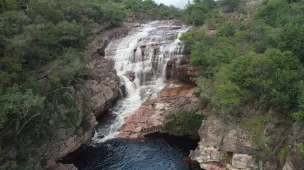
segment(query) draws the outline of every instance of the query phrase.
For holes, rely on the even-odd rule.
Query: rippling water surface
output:
[[[63,162],[68,163],[74,163],[76,167],[80,170],[186,170],[195,169],[193,165],[188,164],[185,158],[185,153],[181,150],[168,144],[165,140],[161,139],[141,139],[133,140],[113,139],[97,145],[93,146],[84,146],[80,149],[67,157]]]

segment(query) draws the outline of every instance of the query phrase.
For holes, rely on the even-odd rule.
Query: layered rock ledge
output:
[[[194,86],[188,85],[181,85],[177,87],[167,87],[162,90],[159,96],[160,97],[148,99],[135,113],[130,116],[126,118],[125,123],[120,134],[120,138],[137,138],[148,134],[157,132],[166,133],[171,133],[165,129],[165,124],[169,121],[171,116],[180,111],[192,111],[198,108],[198,99],[194,96],[193,91]]]
[[[221,118],[215,115],[210,115],[208,119],[204,121],[199,131],[199,133],[201,140],[198,145],[198,148],[190,153],[190,157],[200,163],[201,168],[209,170],[210,169],[216,169],[245,170],[258,169],[259,167],[251,155],[254,149],[252,142],[252,136],[251,132],[244,130],[239,127],[232,124],[228,124]],[[213,163],[217,162],[217,164]]]

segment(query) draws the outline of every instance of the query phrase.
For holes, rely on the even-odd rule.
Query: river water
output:
[[[126,117],[136,111],[148,97],[156,97],[161,90],[168,84],[165,81],[166,64],[174,56],[177,60],[183,56],[184,49],[184,45],[179,39],[182,34],[186,32],[190,28],[184,25],[176,24],[172,21],[155,21],[135,28],[125,37],[111,41],[106,50],[106,57],[114,60],[117,74],[126,88],[126,97],[118,102],[99,123],[95,130],[95,134],[90,145],[85,146],[73,153],[65,159],[64,163],[73,163],[81,170],[186,170],[190,169],[192,165],[185,161],[185,157],[189,154],[188,151],[195,148],[196,143],[192,144],[192,148],[186,147],[187,142],[181,139],[168,140],[163,138],[149,138],[133,140],[119,139],[117,137]],[[178,141],[184,141],[181,145],[177,146]]]

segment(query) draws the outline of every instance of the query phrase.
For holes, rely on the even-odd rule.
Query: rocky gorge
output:
[[[86,47],[86,55],[89,56],[88,63],[86,66],[85,80],[79,91],[75,92],[78,107],[83,111],[87,110],[92,113],[85,117],[83,113],[79,115],[75,134],[72,134],[73,129],[62,129],[60,136],[55,144],[45,144],[42,146],[33,154],[36,159],[40,160],[44,168],[49,169],[66,169],[71,170],[76,168],[72,165],[56,164],[56,161],[77,149],[83,144],[87,143],[93,136],[93,130],[97,123],[96,118],[102,114],[117,101],[120,96],[120,82],[119,78],[116,74],[116,70],[114,68],[114,64],[113,60],[107,59],[106,60],[104,51],[109,41],[127,34],[134,24],[126,24],[121,27],[113,29],[104,28],[100,28],[96,35]]]
[[[115,138],[126,139],[141,139],[150,134],[161,133],[200,139],[197,148],[189,153],[190,158],[198,162],[201,168],[209,170],[224,169],[236,170],[267,169],[278,169],[282,166],[284,170],[302,169],[303,161],[294,156],[295,140],[300,140],[303,129],[295,124],[293,129],[287,129],[293,133],[285,132],[277,122],[268,122],[259,129],[263,133],[258,135],[246,122],[257,117],[243,117],[238,120],[232,120],[221,115],[210,109],[205,109],[201,100],[195,96],[195,82],[200,69],[188,66],[188,56],[184,54],[184,47],[177,41],[180,34],[187,31],[187,27],[172,21],[155,21],[146,27],[136,24],[128,24],[121,28],[104,33],[94,39],[88,47],[88,54],[92,57],[87,67],[87,79],[83,89],[77,92],[79,106],[89,108],[93,112],[86,120],[86,129],[79,130],[78,134],[71,137],[64,137],[57,145],[41,148],[43,155],[38,155],[39,159],[43,158],[45,165],[51,169],[73,169],[73,165],[54,164],[56,160],[75,150],[92,138],[94,128],[96,124],[95,117],[101,116],[119,97],[123,98],[116,105],[119,109],[113,110],[115,117],[112,124],[104,126],[97,126],[92,142],[96,144]],[[273,157],[266,160],[257,157],[257,152],[261,153],[256,143],[256,138],[279,136],[288,134],[292,137],[283,142],[288,144],[289,151],[283,160]],[[186,113],[186,117],[193,115],[201,115],[198,128],[182,129],[188,126],[178,121],[177,117],[180,112]],[[255,111],[251,105],[242,110],[235,111],[251,113]],[[283,141],[276,141],[276,145],[280,146]],[[176,120],[173,128],[168,125]],[[271,115],[276,114],[271,110],[267,114]],[[79,126],[83,126],[83,122],[79,122]]]

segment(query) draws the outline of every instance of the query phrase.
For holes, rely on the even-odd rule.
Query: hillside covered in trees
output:
[[[180,19],[193,26],[191,31],[182,36],[182,40],[189,46],[190,65],[203,71],[198,75],[196,93],[201,99],[201,110],[207,115],[211,113],[252,132],[254,145],[254,157],[265,162],[270,158],[275,157],[279,163],[279,168],[283,166],[289,154],[295,156],[299,161],[304,155],[303,131],[304,115],[304,2],[299,0],[290,1],[282,0],[195,0],[183,10],[158,4],[151,0],[43,0],[0,0],[0,170],[13,169],[37,169],[37,160],[32,160],[29,156],[38,147],[47,142],[55,141],[59,134],[58,129],[72,129],[71,134],[77,133],[75,127],[80,116],[90,114],[91,110],[79,110],[76,104],[75,93],[82,85],[86,78],[86,65],[90,57],[85,55],[85,48],[95,35],[105,30],[119,27],[130,18],[136,21],[149,21],[159,19]],[[273,124],[271,133],[264,133],[264,129]],[[223,155],[223,161],[229,159],[229,153]]]
[[[79,110],[75,101],[75,90],[79,89],[84,82],[87,62],[90,56],[86,56],[84,52],[86,45],[94,35],[103,30],[121,26],[129,17],[136,21],[140,21],[160,19],[171,19],[179,17],[180,10],[172,6],[159,5],[151,0],[72,0],[0,0],[0,7],[0,130],[0,169],[30,169],[35,161],[29,159],[29,154],[47,141],[51,142],[57,138],[60,129],[72,129],[69,133],[73,134],[75,130],[74,126],[82,114],[90,114],[90,110]]]
[[[198,75],[197,86],[197,94],[200,98],[203,112],[215,114],[225,119],[231,123],[251,132],[253,136],[254,149],[253,153],[254,157],[265,162],[270,159],[279,161],[277,169],[282,169],[288,155],[291,155],[291,160],[298,163],[298,168],[302,165],[304,154],[302,126],[304,119],[304,66],[304,55],[303,51],[304,41],[304,1],[270,0],[223,0],[219,1],[205,0],[195,0],[193,4],[189,4],[185,10],[183,17],[185,21],[196,26],[192,31],[182,36],[185,41],[190,44],[192,49],[188,51],[190,58],[190,62],[192,66],[201,68],[202,72]],[[266,133],[270,126],[270,133]],[[224,155],[225,159],[230,158]]]

